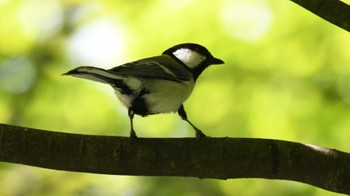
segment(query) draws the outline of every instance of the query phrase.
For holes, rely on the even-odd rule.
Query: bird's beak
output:
[[[224,64],[224,61],[220,59],[214,57],[214,58],[211,59],[210,63],[213,64]]]

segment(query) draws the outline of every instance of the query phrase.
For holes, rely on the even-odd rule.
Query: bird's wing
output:
[[[160,56],[152,57],[121,65],[108,70],[113,73],[122,76],[130,76],[148,78],[152,78],[168,80],[173,81],[189,81],[193,79],[191,72],[185,66],[168,55],[162,55]]]

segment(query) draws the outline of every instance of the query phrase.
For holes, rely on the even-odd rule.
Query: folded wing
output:
[[[107,70],[109,73],[121,76],[127,76],[145,78],[150,78],[167,80],[180,82],[183,81],[189,81],[193,79],[191,72],[180,62],[177,61],[171,57],[167,55],[161,55],[161,56],[146,58],[148,59],[143,59],[133,62],[121,65],[113,68],[109,70]]]

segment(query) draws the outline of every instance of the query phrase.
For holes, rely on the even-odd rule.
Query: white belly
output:
[[[192,92],[193,91],[194,83],[193,81],[189,81],[181,84],[175,82],[169,81],[159,80],[155,80],[149,84],[149,89],[152,89],[148,95],[147,93],[144,97],[149,107],[148,109],[150,114],[176,112],[184,101],[186,101]]]

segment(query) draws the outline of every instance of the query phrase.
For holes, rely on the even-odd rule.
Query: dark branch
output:
[[[331,149],[291,142],[266,139],[230,138],[205,138],[201,139],[189,138],[145,138],[131,139],[124,137],[98,136],[53,132],[0,124],[0,161],[15,163],[60,170],[106,174],[156,176],[187,176],[205,178],[227,179],[232,178],[253,178],[284,179],[302,182],[335,192],[350,194],[350,154]]]
[[[347,4],[339,0],[291,0],[294,2],[299,5],[333,24],[350,32],[350,6]]]

